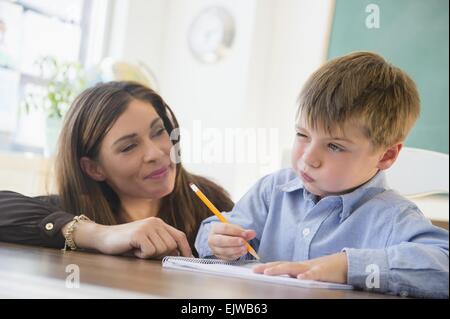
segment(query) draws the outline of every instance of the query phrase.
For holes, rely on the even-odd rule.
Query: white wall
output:
[[[167,19],[167,25],[163,50],[163,61],[161,79],[161,92],[173,108],[180,122],[181,126],[190,131],[192,138],[199,140],[200,136],[194,134],[194,121],[201,121],[202,128],[218,128],[224,134],[226,128],[241,128],[250,127],[254,124],[246,120],[251,107],[246,103],[248,85],[251,80],[248,66],[252,52],[252,38],[254,31],[254,25],[256,0],[250,0],[212,1],[204,0],[184,1],[174,0],[170,2]],[[230,10],[235,18],[237,31],[232,50],[224,60],[216,64],[202,64],[193,57],[187,45],[188,27],[200,10],[209,4],[219,4]],[[235,195],[234,188],[238,180],[236,163],[223,164],[217,163],[198,163],[193,154],[191,163],[185,163],[187,168],[212,178],[223,185]],[[182,150],[190,146],[182,142]],[[206,145],[207,137],[204,138],[202,146]]]
[[[297,0],[132,0],[115,0],[109,45],[107,55],[143,60],[153,69],[159,81],[161,94],[174,110],[181,125],[193,135],[195,126],[200,124],[203,128],[216,128],[223,134],[226,128],[278,128],[278,137],[275,150],[270,154],[280,164],[282,151],[289,148],[293,137],[295,102],[301,87],[308,75],[325,60],[330,25],[334,1]],[[189,51],[187,37],[189,25],[200,11],[210,5],[221,5],[231,12],[236,22],[236,34],[231,52],[223,61],[209,65],[199,63]],[[185,163],[186,167],[192,171],[212,178],[229,190],[234,199],[238,199],[254,182],[273,167],[259,163],[219,163],[215,164]],[[197,136],[200,146],[215,147],[210,142],[211,136]]]
[[[123,58],[132,61],[142,61],[152,68],[155,73],[159,74],[162,72],[160,68],[161,64],[162,47],[167,7],[169,1],[161,0],[111,0],[109,9],[111,18],[109,20],[109,25],[107,29],[105,55],[117,58]]]

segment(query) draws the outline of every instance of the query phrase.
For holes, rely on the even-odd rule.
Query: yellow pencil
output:
[[[218,217],[220,221],[224,223],[228,223],[228,222],[225,218],[219,211],[209,200],[203,193],[195,184],[191,183],[190,184],[191,189],[195,192],[195,193],[210,210]],[[248,242],[246,243],[248,252],[257,259],[259,260],[260,258],[255,251]]]

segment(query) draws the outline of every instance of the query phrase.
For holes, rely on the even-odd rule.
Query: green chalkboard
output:
[[[349,52],[362,50],[373,51],[382,55],[390,62],[407,72],[417,84],[421,99],[421,116],[406,141],[406,146],[408,146],[449,153],[449,0],[336,0],[335,10],[328,54],[329,59]],[[366,7],[371,4],[377,5],[379,11],[379,29],[373,24],[369,24],[372,28],[367,28],[366,21],[368,16],[373,17],[373,9],[366,13]],[[370,23],[376,20],[369,19]]]

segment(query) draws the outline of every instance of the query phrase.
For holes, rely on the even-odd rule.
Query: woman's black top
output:
[[[0,241],[58,248],[64,247],[65,240],[60,229],[73,219],[74,215],[64,211],[59,208],[59,201],[57,196],[52,196],[28,197],[18,193],[10,191],[0,191]]]

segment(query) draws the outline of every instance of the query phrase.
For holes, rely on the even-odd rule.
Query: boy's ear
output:
[[[402,143],[397,143],[387,148],[382,155],[378,163],[377,167],[381,170],[385,170],[389,168],[393,165],[397,158],[401,149],[402,149],[403,145]]]
[[[80,160],[80,165],[83,172],[87,174],[90,178],[96,181],[103,181],[107,178],[106,177],[103,172],[103,171],[97,162],[87,157],[82,157]]]

